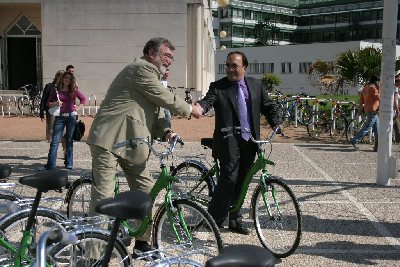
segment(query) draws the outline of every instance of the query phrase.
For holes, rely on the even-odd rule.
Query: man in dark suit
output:
[[[249,139],[249,134],[233,134],[229,135],[225,132],[221,131],[222,128],[240,126],[251,130],[252,136],[256,139],[260,139],[260,114],[264,115],[271,126],[274,127],[279,124],[276,109],[273,101],[269,99],[266,92],[262,87],[260,80],[245,76],[248,65],[248,61],[245,55],[241,52],[236,51],[228,54],[226,62],[226,70],[227,76],[217,81],[210,84],[209,90],[204,98],[196,103],[203,108],[203,113],[206,113],[209,109],[213,107],[215,111],[215,128],[213,136],[213,157],[219,160],[220,164],[220,179],[217,184],[214,194],[209,206],[209,211],[215,220],[217,224],[221,227],[228,214],[230,204],[234,202],[239,194],[244,178],[255,158],[258,146]],[[242,234],[249,234],[248,229],[244,227],[241,221],[241,217],[240,212],[229,212],[229,230]]]

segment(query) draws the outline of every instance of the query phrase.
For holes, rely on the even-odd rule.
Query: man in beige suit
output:
[[[192,115],[197,118],[202,114],[199,107],[190,105],[182,99],[165,89],[160,82],[160,78],[173,61],[174,46],[166,39],[162,38],[153,38],[147,42],[143,50],[143,57],[135,59],[133,63],[127,66],[119,73],[111,84],[90,129],[87,142],[89,144],[92,157],[93,182],[90,209],[93,215],[94,208],[99,201],[114,196],[114,179],[117,163],[121,166],[126,176],[130,188],[149,193],[153,185],[153,181],[147,166],[149,154],[148,146],[142,145],[133,150],[114,149],[113,145],[118,142],[137,137],[141,138],[164,137],[168,140],[174,135],[170,129],[170,122],[164,118],[164,112],[160,112],[160,107],[170,110],[175,114],[188,117]],[[144,252],[152,249],[148,243],[152,229],[148,229],[147,233],[135,241],[135,249]]]

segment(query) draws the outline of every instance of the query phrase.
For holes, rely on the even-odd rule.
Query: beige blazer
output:
[[[161,136],[163,131],[169,128],[170,124],[164,117],[164,112],[160,112],[160,107],[167,108],[172,112],[186,117],[190,117],[190,105],[183,100],[164,88],[160,81],[160,72],[156,66],[141,58],[135,60],[133,63],[127,66],[119,73],[111,84],[94,120],[88,135],[87,144],[92,145],[96,145],[108,150],[136,164],[141,164],[148,158],[149,150],[145,144],[139,145],[136,149],[132,150],[123,148],[117,149],[112,148],[114,144],[134,137],[149,138],[152,136]]]

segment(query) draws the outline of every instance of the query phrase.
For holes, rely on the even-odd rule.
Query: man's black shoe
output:
[[[249,235],[250,233],[250,231],[240,222],[236,220],[231,220],[233,221],[229,221],[229,230],[232,232],[244,235]]]
[[[145,241],[136,240],[132,255],[133,259],[142,258],[143,256],[143,260],[159,259],[158,254],[156,251],[154,254],[150,252],[154,250],[146,241]]]

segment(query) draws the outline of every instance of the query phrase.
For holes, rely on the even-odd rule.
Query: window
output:
[[[290,62],[283,62],[285,63],[281,63],[281,73],[292,73],[292,63]]]
[[[312,63],[310,62],[300,62],[299,65],[299,73],[308,73],[309,67],[310,67]]]
[[[218,72],[219,74],[224,73],[225,73],[225,64],[219,64],[218,67]]]
[[[234,26],[233,29],[233,34],[231,34],[235,37],[243,37],[243,27],[239,26],[240,27]]]
[[[252,11],[250,10],[245,10],[244,15],[245,13],[245,18],[246,20],[250,20],[253,19],[252,16]]]
[[[251,74],[256,74],[260,73],[259,63],[249,63],[248,70],[250,75]]]
[[[260,63],[260,69],[261,73],[274,73],[274,63]]]
[[[235,9],[235,7],[232,11],[232,17],[235,18],[243,18],[243,10],[239,9]]]
[[[339,23],[348,23],[349,21],[349,14],[347,13],[340,13],[342,14],[337,14],[336,18],[336,22]]]
[[[231,9],[229,8],[223,8],[225,9],[220,9],[221,11],[221,18],[226,18],[230,17],[231,11]]]

